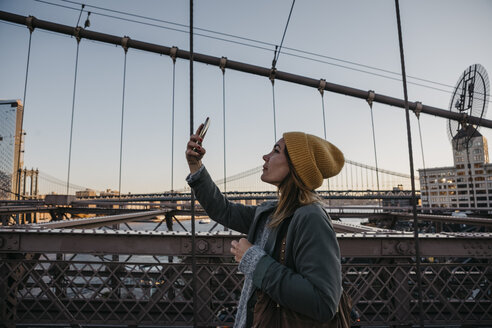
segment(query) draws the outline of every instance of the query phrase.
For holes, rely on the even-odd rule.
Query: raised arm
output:
[[[195,134],[191,135],[187,145],[186,156],[190,171],[190,175],[187,180],[189,184],[193,189],[197,199],[211,219],[229,228],[247,234],[250,226],[253,221],[256,209],[256,206],[247,206],[229,201],[220,191],[211,178],[201,161],[206,151],[201,145],[202,140],[199,139],[198,135],[203,125],[202,123]]]

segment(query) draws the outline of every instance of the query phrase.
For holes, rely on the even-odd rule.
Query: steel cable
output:
[[[119,181],[118,188],[119,196],[121,196],[121,187],[122,165],[122,152],[123,146],[124,124],[124,120],[125,98],[125,92],[126,78],[127,56],[127,48],[124,48],[124,65],[123,76],[122,97],[121,119],[120,136],[120,146],[119,167]]]
[[[17,195],[17,199],[20,200],[21,195],[20,194],[21,172],[21,150],[23,131],[23,123],[26,100],[27,88],[28,78],[30,59],[31,45],[33,28],[29,26],[29,37],[28,50],[26,68],[25,82],[24,86],[23,101],[23,106],[20,119],[21,121],[19,135],[19,151],[17,161],[17,186],[16,191]]]
[[[74,79],[73,96],[72,103],[71,122],[70,132],[69,147],[68,169],[67,182],[66,193],[68,196],[69,192],[70,177],[71,169],[71,163],[72,143],[73,133],[74,111],[75,107],[76,89],[77,74],[78,68],[78,64],[79,50],[80,40],[81,39],[77,38],[77,46],[76,53],[75,70]]]
[[[422,289],[422,280],[420,264],[421,264],[419,238],[419,231],[416,204],[413,155],[411,132],[407,86],[406,81],[406,77],[404,53],[399,5],[399,0],[395,0],[395,5],[400,55],[402,76],[403,84],[405,113],[407,133],[409,160],[411,178],[412,200],[413,223],[414,231],[415,252],[416,266],[417,288],[418,298],[419,320],[420,327],[424,327]]]

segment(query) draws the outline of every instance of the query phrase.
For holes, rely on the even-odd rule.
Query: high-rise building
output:
[[[19,181],[20,175],[19,168],[23,168],[23,158],[24,136],[22,129],[23,106],[21,100],[0,100],[0,199],[14,199],[19,190]]]
[[[423,169],[419,169],[421,192],[422,207],[450,207],[473,208],[488,208],[492,207],[492,166],[489,162],[487,139],[483,136],[471,126],[462,130],[452,140],[453,152],[454,166]]]

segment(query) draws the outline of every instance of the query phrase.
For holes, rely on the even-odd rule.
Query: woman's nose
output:
[[[263,160],[266,162],[268,159],[268,155],[266,154],[267,155],[263,155]]]

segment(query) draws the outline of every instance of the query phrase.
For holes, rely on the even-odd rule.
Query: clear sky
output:
[[[403,99],[403,87],[397,75],[386,72],[401,72],[394,1],[339,1],[296,1],[277,66],[279,70],[366,90]],[[429,87],[408,84],[409,99],[447,110],[453,88],[464,69],[477,62],[492,72],[492,1],[447,1],[401,0],[400,5],[407,75],[444,84],[440,85],[409,78],[409,82],[423,84]],[[80,46],[72,151],[71,182],[98,190],[118,188],[119,155],[124,52],[121,47],[83,40]],[[168,57],[130,49],[127,58],[122,177],[122,192],[156,192],[170,189],[171,147],[172,60]],[[76,45],[74,38],[36,29],[33,33],[24,122],[26,133],[25,164],[63,180],[67,175]],[[272,66],[274,44],[280,44],[291,5],[290,1],[242,1],[196,0],[194,6],[194,27],[264,42],[264,44],[198,30],[193,42],[196,52],[266,67]],[[227,172],[231,175],[262,165],[261,155],[269,151],[274,142],[271,82],[266,78],[228,70],[225,75],[226,95],[226,146]],[[189,50],[189,1],[164,1],[84,0],[86,11],[91,11],[91,30]],[[365,101],[325,92],[326,125],[328,138],[340,148],[348,159],[374,166],[374,159],[369,107]],[[223,169],[222,73],[218,67],[196,63],[194,81],[195,126],[209,115],[212,123],[204,144],[208,152],[205,162],[214,177],[221,178]],[[298,130],[324,137],[320,93],[315,89],[277,81],[275,91],[278,137],[282,132]],[[23,99],[29,34],[28,28],[0,22],[0,99]],[[409,174],[407,140],[404,110],[375,103],[374,112],[379,167]],[[189,130],[189,62],[182,60],[176,62],[174,189],[183,187],[187,169],[184,152]],[[74,26],[79,16],[80,7],[79,2],[55,0],[0,0],[0,10]],[[444,119],[422,114],[421,123],[426,167],[452,166],[452,154]],[[423,167],[416,117],[411,113],[415,168]],[[183,25],[167,24],[103,10],[110,9]],[[332,58],[327,58],[295,52],[293,48]],[[481,133],[491,141],[492,131],[482,128]],[[148,22],[161,27],[138,24],[128,19]],[[377,69],[358,66],[350,63],[363,64]],[[237,42],[252,44],[256,47],[237,44]],[[87,18],[84,11],[80,24]]]

